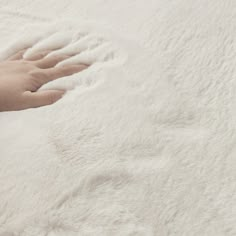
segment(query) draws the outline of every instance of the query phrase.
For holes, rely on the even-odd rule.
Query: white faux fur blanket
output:
[[[97,0],[0,0],[0,55],[1,59],[25,46],[32,46],[25,56],[44,48],[64,47],[58,53],[73,51],[79,54],[63,63],[87,62],[93,65],[81,73],[54,81],[41,88],[68,88],[66,96],[54,105],[25,111],[0,113],[0,236],[236,236],[236,0],[121,0],[117,1]]]

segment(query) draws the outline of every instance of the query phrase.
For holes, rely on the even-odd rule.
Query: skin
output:
[[[55,67],[56,64],[70,57],[65,55],[57,56],[52,56],[46,57],[51,51],[45,51],[41,52],[27,60],[23,58],[23,56],[26,50],[22,50],[4,61],[0,63],[0,111],[13,111],[44,106],[52,104],[59,100],[63,95],[66,92],[62,90],[57,90],[37,91],[41,86],[53,80],[80,72],[88,67],[87,65],[69,65],[61,67]]]

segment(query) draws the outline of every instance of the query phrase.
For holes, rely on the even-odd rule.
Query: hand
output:
[[[27,60],[23,59],[23,56],[26,50],[22,50],[5,61],[0,62],[0,111],[8,111],[19,110],[38,107],[52,104],[61,98],[65,91],[61,90],[57,90],[37,91],[41,86],[53,80],[57,79],[61,77],[68,76],[81,71],[89,67],[85,65],[69,65],[61,67],[54,67],[57,63],[66,59],[69,57],[64,55],[60,56],[50,56],[46,57],[46,55],[50,53],[50,51],[45,51],[38,54]]]

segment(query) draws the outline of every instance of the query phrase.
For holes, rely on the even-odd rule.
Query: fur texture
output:
[[[0,113],[0,236],[160,236],[236,236],[236,111],[235,53],[236,43],[236,0],[230,0],[148,0],[113,1],[97,0],[59,0],[12,1],[0,0],[0,20],[2,59],[22,47],[34,45],[24,56],[41,48],[66,47],[60,53],[78,50],[78,54],[70,63],[85,61],[93,64],[88,70],[80,74],[50,83],[41,89],[61,87],[71,89],[64,98],[52,106],[18,112]],[[58,16],[62,21],[54,23]]]

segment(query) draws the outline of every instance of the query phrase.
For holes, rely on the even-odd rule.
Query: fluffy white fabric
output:
[[[236,129],[236,90],[235,73],[236,59],[235,51],[236,45],[236,0],[198,0],[128,0],[113,1],[97,0],[33,0],[0,0],[1,59],[21,48],[32,45],[24,57],[43,48],[64,47],[55,53],[76,52],[81,53],[63,63],[88,62],[93,65],[82,73],[52,82],[42,88],[68,88],[68,92],[62,100],[51,106],[17,112],[0,112],[0,236],[232,236],[236,235]]]

